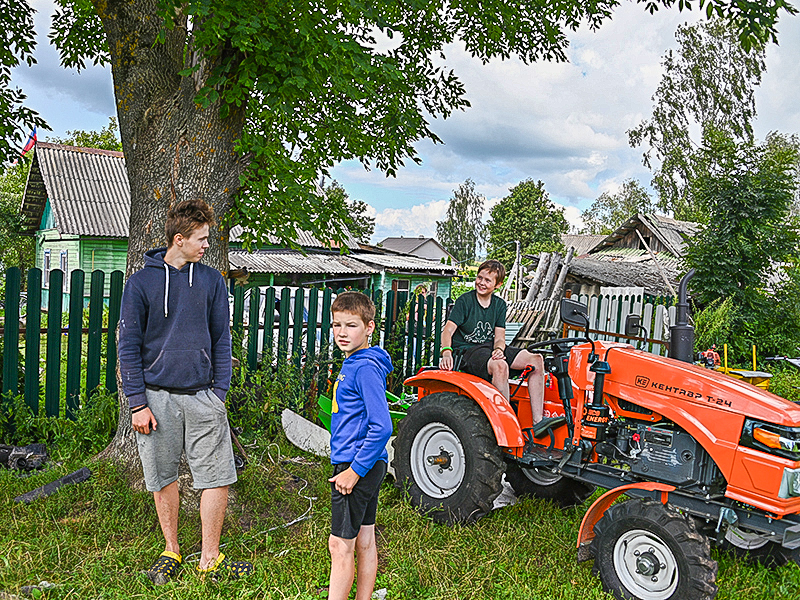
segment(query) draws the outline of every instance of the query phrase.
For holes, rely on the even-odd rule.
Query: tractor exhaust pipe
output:
[[[695,275],[695,269],[690,269],[688,273],[683,277],[679,285],[678,296],[678,302],[676,305],[676,323],[670,327],[670,336],[669,357],[686,362],[692,363],[694,358],[694,329],[688,322],[688,313],[689,307],[687,299],[687,289],[689,280]]]

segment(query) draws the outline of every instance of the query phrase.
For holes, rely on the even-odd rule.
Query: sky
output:
[[[437,145],[424,141],[415,145],[423,164],[409,163],[392,178],[348,160],[331,171],[353,200],[364,200],[376,222],[373,243],[390,236],[435,236],[436,221],[443,219],[454,190],[469,177],[475,182],[477,191],[486,197],[486,213],[507,194],[509,189],[525,179],[543,180],[552,200],[563,208],[572,227],[580,228],[580,212],[604,191],[615,192],[627,178],[635,178],[648,187],[652,174],[642,164],[643,148],[630,148],[626,132],[650,116],[653,96],[662,74],[661,61],[666,50],[677,47],[674,36],[677,25],[703,18],[699,11],[679,12],[676,8],[649,15],[639,3],[623,2],[611,18],[595,33],[584,27],[569,35],[568,63],[536,63],[528,66],[515,59],[482,64],[455,45],[447,50],[447,63],[463,81],[471,107],[444,120],[432,120],[432,128],[445,143]],[[46,38],[53,7],[52,0],[30,0],[37,10],[36,25],[39,40],[35,67],[21,67],[12,71],[12,83],[28,95],[27,105],[40,112],[54,131],[39,133],[40,140],[63,135],[69,130],[100,130],[115,113],[111,69],[92,66],[80,73],[60,67],[57,53]],[[800,133],[800,60],[800,18],[783,15],[778,25],[780,46],[770,45],[767,51],[767,70],[756,96],[758,118],[753,127],[760,140],[769,132]]]

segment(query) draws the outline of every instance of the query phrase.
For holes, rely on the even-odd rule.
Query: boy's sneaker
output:
[[[155,586],[163,585],[176,579],[182,560],[181,555],[168,551],[164,551],[158,558],[149,570],[144,572]]]
[[[253,567],[252,563],[245,561],[234,561],[228,558],[221,552],[212,565],[206,569],[201,569],[198,564],[197,570],[201,577],[209,575],[214,579],[219,575],[224,575],[232,579],[237,579],[246,576],[253,572]]]

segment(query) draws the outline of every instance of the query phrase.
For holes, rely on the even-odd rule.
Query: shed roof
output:
[[[574,258],[570,264],[569,275],[594,281],[602,285],[644,287],[647,292],[653,294],[671,294],[668,289],[657,267],[652,261],[642,262],[613,261],[597,260],[593,258]],[[678,278],[678,271],[668,266],[663,266],[667,276],[672,282],[676,282]]]
[[[613,245],[620,239],[624,237],[640,224],[644,225],[676,258],[683,257],[685,238],[692,237],[699,231],[700,225],[696,223],[676,220],[662,215],[652,214],[643,214],[639,213],[630,218],[615,231],[594,247],[591,253],[595,253]]]
[[[452,265],[448,265],[437,261],[409,255],[405,255],[384,253],[374,253],[360,252],[352,255],[357,260],[389,270],[394,270],[418,272],[428,272],[432,274],[437,272],[446,276],[453,276],[457,274],[457,268]]]
[[[46,203],[49,199],[56,229],[62,234],[72,234],[120,238],[127,238],[130,209],[130,192],[123,154],[119,152],[39,142],[36,146],[23,201],[22,211],[27,231],[32,232],[39,228]]]
[[[377,273],[380,271],[351,257],[353,256],[328,253],[309,253],[305,255],[298,251],[286,250],[259,250],[252,252],[241,250],[231,250],[228,255],[231,265],[239,268],[246,267],[248,271],[258,273],[293,274],[314,274],[361,275]]]
[[[590,235],[562,234],[562,242],[565,248],[568,249],[572,246],[575,250],[575,256],[581,256],[590,252],[597,244],[606,239],[607,236],[603,235]]]
[[[305,231],[300,231],[296,233],[295,243],[300,246],[306,248],[337,249],[341,247],[339,244],[331,240],[325,241],[321,240],[310,233]],[[230,242],[242,242],[244,229],[241,225],[236,225],[230,229],[229,238]],[[351,250],[356,250],[361,247],[358,240],[349,232],[346,232],[345,247]],[[266,236],[270,244],[279,245],[281,242],[277,237],[271,236]]]

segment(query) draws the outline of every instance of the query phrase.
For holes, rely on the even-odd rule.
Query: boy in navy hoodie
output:
[[[208,247],[209,228],[215,224],[213,211],[203,200],[181,201],[169,211],[165,225],[168,247],[145,252],[145,267],[129,277],[123,294],[119,330],[119,358],[123,390],[129,402],[147,489],[153,492],[160,526],[165,539],[165,550],[146,573],[155,584],[163,584],[176,577],[182,560],[177,537],[179,504],[177,478],[181,454],[185,452],[196,489],[202,489],[200,509],[202,528],[202,551],[197,569],[202,573],[225,572],[236,578],[253,570],[250,563],[229,560],[218,549],[228,498],[228,486],[237,480],[225,403],[232,372],[227,288],[219,271],[199,263]]]
[[[336,344],[346,357],[334,387],[331,428],[331,462],[334,468],[331,484],[332,502],[331,534],[329,538],[329,549],[331,557],[329,600],[345,600],[351,591],[355,572],[355,553],[358,557],[356,600],[370,600],[377,575],[377,552],[374,527],[380,486],[387,471],[388,454],[385,448],[393,430],[385,395],[386,377],[392,370],[390,357],[382,348],[370,346],[370,337],[374,330],[375,306],[367,296],[358,292],[346,292],[337,296],[331,307],[333,332]]]

